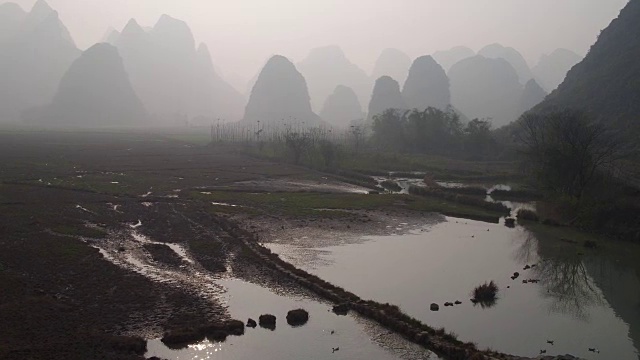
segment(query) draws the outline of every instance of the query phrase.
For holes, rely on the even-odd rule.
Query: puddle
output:
[[[156,356],[167,359],[267,359],[367,359],[389,360],[394,359],[438,359],[433,354],[392,334],[387,331],[351,315],[339,316],[330,311],[331,307],[327,304],[297,297],[293,298],[279,295],[269,290],[253,284],[233,279],[227,279],[216,282],[226,290],[220,297],[227,306],[231,317],[246,322],[249,317],[255,320],[262,314],[272,314],[276,316],[276,327],[274,331],[258,327],[254,328],[245,328],[244,336],[229,336],[225,342],[216,342],[204,341],[180,350],[170,350],[158,339],[148,341],[146,357]],[[286,323],[287,311],[302,307],[309,312],[309,320],[304,326],[292,327]],[[335,353],[333,348],[340,348]]]
[[[129,227],[133,229],[135,229],[141,226],[142,226],[142,224],[141,220],[137,220],[139,221],[135,224],[129,224]]]
[[[640,340],[640,268],[637,264],[640,247],[631,243],[610,252],[592,251],[587,257],[576,254],[586,249],[538,236],[521,227],[511,229],[501,225],[447,217],[445,222],[395,236],[366,236],[363,242],[313,249],[319,261],[310,261],[308,248],[303,250],[298,246],[266,244],[288,261],[328,281],[345,288],[364,298],[398,305],[407,313],[434,327],[443,327],[458,334],[461,340],[475,342],[482,348],[490,347],[511,354],[536,357],[542,349],[547,355],[570,354],[586,359],[622,359],[637,360]],[[491,280],[495,280],[500,289],[496,306],[484,309],[470,302],[470,293],[474,287]],[[440,304],[440,311],[431,312],[428,305],[433,302]],[[444,303],[460,300],[462,304],[444,308]],[[538,283],[522,283],[523,279],[537,279]],[[509,277],[517,271],[521,276],[514,280]],[[589,352],[589,348],[599,348],[600,354]],[[522,270],[531,264],[538,264],[529,270]],[[547,344],[547,340],[554,340],[554,345]],[[630,250],[637,256],[628,256]]]
[[[212,205],[221,206],[238,207],[238,205],[231,204],[220,202],[211,202]]]

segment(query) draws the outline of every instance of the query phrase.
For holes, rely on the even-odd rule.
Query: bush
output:
[[[517,218],[520,220],[536,221],[536,222],[540,220],[536,212],[532,210],[526,209],[519,209],[517,212]]]
[[[495,301],[497,298],[497,294],[499,290],[497,285],[492,281],[488,282],[490,283],[485,283],[475,288],[472,293],[473,297],[477,302],[486,302]]]
[[[399,192],[403,189],[395,182],[390,180],[386,180],[382,182],[381,181],[381,186],[385,189],[392,192]]]

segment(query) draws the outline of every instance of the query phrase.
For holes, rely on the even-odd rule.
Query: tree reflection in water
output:
[[[551,246],[545,246],[545,241],[537,238],[534,234],[524,230],[520,245],[514,253],[515,259],[522,263],[529,263],[538,260],[537,266],[532,268],[530,277],[540,280],[543,297],[551,299],[549,311],[559,313],[571,315],[581,320],[589,320],[588,308],[592,306],[601,306],[605,303],[600,291],[589,275],[582,256],[577,255],[574,251],[563,251]]]

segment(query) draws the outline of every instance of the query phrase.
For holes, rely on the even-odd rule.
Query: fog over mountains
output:
[[[283,56],[276,55],[269,60],[261,71],[253,88],[246,108],[244,117],[242,121],[249,124],[256,124],[259,120],[262,124],[295,125],[305,123],[306,126],[318,126],[322,124],[320,118],[312,111],[309,93],[305,79],[292,62]]]
[[[361,102],[368,98],[370,91],[370,80],[366,73],[356,65],[350,62],[340,47],[336,46],[327,46],[311,50],[308,56],[297,64],[299,70],[305,78],[308,85],[313,107],[315,110],[319,111],[327,98],[334,90],[339,85],[344,85],[353,89]]]
[[[295,120],[308,126],[327,125],[342,127],[357,119],[371,119],[388,108],[423,110],[430,106],[442,109],[452,106],[466,119],[480,118],[492,120],[494,128],[513,121],[523,112],[536,105],[563,80],[566,72],[579,60],[579,56],[569,50],[558,49],[545,56],[531,69],[520,53],[514,48],[498,44],[487,45],[476,54],[472,49],[461,46],[412,59],[401,50],[393,48],[382,49],[370,75],[353,63],[338,45],[315,48],[297,64],[281,56],[272,56],[250,84],[247,94],[243,95],[223,79],[214,63],[216,57],[203,42],[198,45],[187,22],[163,14],[152,27],[146,27],[131,18],[121,30],[109,27],[100,41],[113,46],[90,47],[92,53],[84,54],[75,46],[73,39],[55,11],[43,0],[39,0],[29,12],[12,3],[0,4],[0,122],[36,121],[41,124],[67,124],[93,126],[210,124],[218,120],[272,123]],[[115,77],[111,85],[98,76],[92,76],[91,71],[103,71]],[[82,122],[79,114],[87,114],[89,108],[104,114]],[[116,98],[124,104],[121,114],[111,109]],[[100,97],[77,93],[80,88],[89,93],[103,95],[104,104],[98,104]],[[134,114],[141,114],[141,122],[133,119]],[[122,118],[108,120],[108,114]],[[60,118],[64,113],[71,118],[65,120]],[[74,63],[82,54],[82,62]],[[77,101],[67,101],[77,95]],[[64,106],[79,108],[64,110]],[[123,89],[117,96],[115,89]]]
[[[544,111],[556,108],[569,108],[586,112],[593,120],[601,121],[613,129],[624,129],[625,133],[634,137],[634,142],[640,131],[640,126],[637,120],[640,113],[640,61],[640,35],[640,1],[632,0],[600,35],[583,60],[571,68],[563,82],[540,104],[531,111]]]
[[[6,29],[2,32],[0,46],[0,103],[0,122],[18,121],[22,112],[30,107],[42,105],[50,102],[58,86],[63,75],[72,63],[80,54],[67,29],[58,18],[58,14],[43,1],[38,1],[29,13],[24,13],[13,4],[5,4],[0,7],[0,19],[11,19],[2,25]]]
[[[105,43],[99,43],[84,52],[70,67],[63,77],[59,87],[50,105],[43,107],[32,113],[31,121],[56,126],[105,126],[141,124],[145,124],[147,116],[143,106],[132,87],[117,49],[113,46]]]

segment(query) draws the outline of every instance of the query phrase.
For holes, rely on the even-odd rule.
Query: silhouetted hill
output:
[[[260,73],[251,93],[245,112],[243,122],[253,124],[259,121],[263,124],[288,124],[292,125],[297,124],[308,126],[317,126],[321,124],[320,118],[312,111],[309,95],[304,77],[288,59],[282,56],[277,55],[270,58]]]
[[[397,81],[388,76],[383,76],[376,80],[368,108],[367,120],[371,120],[374,116],[382,113],[386,110],[391,108],[398,109],[408,109],[402,97],[399,85]]]
[[[14,35],[19,29],[21,25],[26,17],[27,13],[18,5],[14,3],[5,3],[0,5],[0,42]]]
[[[201,116],[214,115],[222,119],[242,119],[245,103],[244,97],[236,90],[232,86],[225,82],[215,70],[208,47],[201,43],[197,51],[196,66],[196,72],[198,75],[195,79],[195,87],[192,96],[191,113]]]
[[[511,47],[505,47],[496,43],[497,44],[492,44],[485,47],[478,52],[478,55],[481,55],[487,58],[502,58],[511,64],[517,73],[521,84],[526,84],[533,76],[533,75],[525,59],[518,51]]]
[[[513,121],[517,118],[523,89],[515,70],[505,59],[491,59],[479,55],[463,60],[454,65],[449,72],[452,104],[461,112],[471,119],[476,118],[491,118],[494,127],[498,127]]]
[[[370,78],[374,80],[386,75],[398,80],[400,82],[404,82],[407,78],[410,66],[411,66],[411,60],[409,56],[397,49],[389,48],[383,50],[381,54],[376,61]]]
[[[573,66],[581,61],[582,57],[572,51],[565,49],[557,49],[548,55],[543,55],[536,66],[531,69],[537,82],[548,92],[555,90],[560,83],[564,80],[567,73]]]
[[[450,87],[449,80],[443,68],[430,56],[421,56],[416,59],[411,66],[407,79],[402,90],[402,95],[406,105],[410,109],[417,109],[422,111],[429,107],[435,107],[444,111],[451,102]]]
[[[114,41],[120,52],[134,88],[144,105],[157,121],[164,123],[181,123],[190,118],[207,119],[211,121],[218,118],[229,120],[241,119],[245,102],[243,97],[229,85],[215,72],[208,49],[201,46],[199,51],[195,47],[195,40],[188,25],[185,22],[163,14],[151,30],[145,30],[132,18]]]
[[[640,0],[631,0],[622,10],[619,15],[600,35],[584,59],[569,71],[564,81],[539,105],[533,111],[540,111],[555,107],[568,108],[584,111],[595,119],[628,133],[638,134],[640,130],[640,23]]]
[[[31,10],[18,25],[11,25],[17,28],[13,34],[0,43],[0,96],[0,122],[19,121],[23,111],[32,107],[45,105],[50,102],[63,75],[70,65],[80,54],[66,28],[59,19],[57,12],[53,11],[44,1],[38,1]],[[15,8],[10,5],[9,12],[15,12]]]
[[[46,125],[62,126],[105,127],[120,125],[134,125],[145,121],[146,113],[132,87],[117,50],[114,46],[104,43],[95,45],[84,52],[71,66],[62,79],[58,90],[51,104],[43,109],[38,121]]]
[[[366,99],[370,92],[370,79],[364,71],[348,60],[341,48],[337,46],[328,46],[311,50],[308,56],[303,60],[298,63],[297,67],[306,80],[311,98],[313,109],[319,110],[322,106],[327,98],[334,90],[339,85],[344,85],[353,89],[361,102]]]
[[[341,85],[339,85],[327,99],[320,113],[320,117],[325,121],[337,127],[347,127],[351,121],[363,119],[364,115],[356,94],[351,88]]]
[[[113,28],[114,27],[109,27],[103,36],[100,40],[100,42],[104,43],[108,43],[115,46],[120,35],[120,32]]]
[[[542,102],[547,95],[547,92],[533,79],[528,81],[523,90],[520,102],[519,114],[522,114]]]
[[[462,46],[458,46],[448,50],[440,51],[435,52],[432,56],[436,61],[436,62],[442,66],[444,70],[448,72],[451,67],[458,62],[464,59],[475,56],[476,54],[474,51],[467,47]]]

